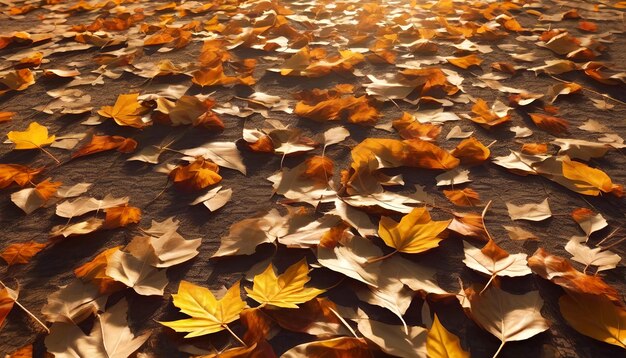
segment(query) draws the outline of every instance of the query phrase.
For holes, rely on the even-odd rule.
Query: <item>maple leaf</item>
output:
[[[426,349],[429,357],[434,358],[469,358],[470,356],[469,352],[464,351],[460,343],[460,339],[445,328],[441,323],[437,315],[435,314],[432,326],[428,331],[426,342]]]
[[[55,136],[48,136],[48,129],[36,122],[31,122],[26,131],[21,132],[17,131],[10,131],[7,135],[8,139],[15,144],[15,150],[36,149],[40,149],[45,146],[47,146],[54,142]]]
[[[596,214],[592,210],[585,208],[576,208],[571,214],[572,217],[578,224],[588,237],[593,233],[597,231],[601,230],[607,227],[608,223],[600,213]]]
[[[507,202],[506,204],[509,215],[512,220],[542,221],[551,217],[552,213],[549,206],[548,200],[547,198],[540,203],[536,204],[532,203],[521,205],[520,206]]]
[[[78,279],[71,281],[68,285],[60,287],[58,291],[48,295],[46,304],[41,311],[48,322],[63,322],[67,323],[78,324],[97,312],[102,311],[106,303],[107,296],[101,294],[96,286],[88,282],[84,282]]]
[[[492,107],[493,108],[489,108],[487,102],[482,99],[478,99],[472,108],[472,112],[478,115],[478,117],[472,117],[471,120],[475,122],[488,129],[491,129],[492,127],[500,125],[510,120],[510,116],[507,112],[511,109],[502,103],[497,100]]]
[[[128,253],[118,250],[112,253],[107,259],[105,275],[115,280],[122,283],[131,288],[140,295],[163,295],[165,286],[167,285],[168,281],[164,270],[157,269],[149,264],[150,256],[145,256],[138,258]]]
[[[117,358],[128,357],[145,343],[151,334],[151,330],[139,336],[135,336],[128,327],[127,318],[128,302],[124,299],[103,313],[99,315],[89,335],[85,335],[79,327],[73,324],[55,322],[50,329],[51,333],[46,337],[44,342],[48,351],[56,356],[102,357]]]
[[[323,156],[311,156],[305,161],[305,165],[306,169],[301,175],[302,177],[312,179],[318,182],[323,184],[327,184],[329,180],[333,177],[334,166],[334,162],[330,158]]]
[[[458,190],[443,190],[444,195],[454,204],[458,206],[474,206],[480,204],[479,194],[472,189],[468,188]]]
[[[12,244],[8,246],[0,253],[0,257],[2,257],[7,263],[10,266],[17,264],[27,264],[30,260],[30,259],[47,246],[47,244],[40,244],[33,241]]]
[[[85,281],[92,282],[99,290],[100,294],[109,294],[118,291],[125,286],[121,283],[116,281],[105,273],[109,262],[112,258],[112,255],[120,250],[122,246],[117,246],[103,251],[97,255],[90,261],[82,265],[74,270],[74,274]]]
[[[272,264],[267,267],[264,272],[254,277],[252,290],[247,288],[248,297],[264,305],[268,305],[287,308],[298,308],[297,304],[306,302],[314,298],[325,291],[320,289],[312,288],[303,286],[311,279],[308,275],[309,268],[305,258],[291,266],[282,274],[277,277]]]
[[[372,319],[359,310],[357,314],[358,329],[363,335],[378,346],[384,352],[395,357],[418,358],[427,356],[426,351],[426,338],[427,332],[425,328],[417,326],[406,327],[386,324]]]
[[[393,121],[392,124],[393,128],[397,130],[400,136],[405,139],[419,139],[427,141],[434,141],[441,132],[441,126],[428,123],[421,123],[415,119],[416,118],[407,112],[403,112],[403,116],[399,119]]]
[[[35,176],[44,170],[43,168],[34,169],[29,167],[16,164],[0,164],[0,189],[3,189],[13,184],[14,183],[20,186],[24,186],[33,180]]]
[[[225,294],[221,299],[217,300],[210,290],[193,284],[186,281],[181,281],[177,293],[172,295],[174,305],[179,308],[181,312],[191,316],[191,318],[168,322],[159,322],[162,324],[173,329],[178,332],[189,332],[184,338],[190,338],[214,333],[228,328],[228,323],[238,320],[242,310],[246,307],[246,303],[240,298],[240,282],[236,282]]]
[[[130,224],[139,223],[141,219],[141,211],[139,208],[126,205],[123,206],[113,207],[105,210],[106,215],[104,223],[102,228],[110,229],[124,227]]]
[[[415,208],[408,214],[402,217],[399,223],[388,217],[382,217],[379,224],[378,234],[388,246],[394,248],[397,252],[412,253],[419,253],[437,247],[442,238],[438,237],[450,224],[451,220],[443,221],[432,221],[429,213],[426,208]]]
[[[219,169],[218,165],[211,161],[206,160],[199,156],[195,161],[187,165],[179,165],[170,172],[169,177],[178,188],[185,190],[192,191],[202,189],[220,182],[222,178],[218,173]]]
[[[589,266],[598,266],[597,272],[615,268],[621,260],[620,256],[608,250],[604,251],[601,247],[591,248],[582,243],[588,238],[584,237],[579,237],[573,236],[565,246],[565,250],[572,254],[572,260],[579,262],[585,265],[583,272],[585,272]]]
[[[147,110],[137,101],[139,94],[134,92],[133,94],[125,94],[119,95],[114,105],[115,106],[103,106],[98,112],[101,116],[113,119],[119,126],[128,126],[136,128],[143,128],[149,124],[142,122],[141,115]]]

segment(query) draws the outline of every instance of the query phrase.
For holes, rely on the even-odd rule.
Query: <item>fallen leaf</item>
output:
[[[135,336],[128,327],[127,318],[128,305],[125,298],[100,315],[93,327],[90,335],[85,335],[77,325],[55,322],[50,329],[51,333],[46,337],[44,342],[48,352],[61,357],[85,356],[98,357],[125,357],[129,356],[143,345],[152,333],[149,331],[139,336]]]
[[[46,244],[40,244],[33,241],[28,241],[28,242],[12,244],[8,246],[0,253],[0,257],[2,257],[7,263],[10,266],[17,264],[27,264],[33,256],[34,256],[42,250],[48,245]]]
[[[500,340],[501,344],[496,355],[507,342],[525,340],[549,329],[548,322],[542,316],[540,312],[544,302],[537,291],[531,291],[521,295],[515,295],[504,291],[497,287],[492,285],[485,291],[479,294],[470,288],[466,290],[469,307],[469,314],[477,324]]]
[[[444,195],[454,204],[458,206],[475,206],[480,204],[479,194],[472,189],[468,188],[457,190],[443,190]]]
[[[119,95],[114,105],[115,106],[103,106],[98,112],[101,116],[113,119],[119,126],[128,126],[136,128],[143,128],[149,124],[142,122],[141,115],[147,110],[137,101],[139,94],[135,93],[133,94],[125,94]]]
[[[585,266],[584,273],[589,266],[597,266],[597,272],[616,268],[618,264],[621,260],[620,256],[610,251],[604,251],[601,247],[591,248],[582,243],[586,241],[586,237],[579,237],[573,236],[565,246],[565,250],[569,252],[572,256],[571,260],[581,263]]]
[[[149,257],[138,258],[128,253],[119,250],[112,253],[107,260],[106,267],[106,275],[115,280],[122,283],[131,288],[140,295],[157,295],[162,296],[164,293],[164,289],[168,282],[165,272],[165,270],[158,269],[148,264]]]
[[[17,131],[10,131],[7,135],[8,139],[15,144],[15,150],[38,149],[47,146],[54,142],[55,136],[48,136],[48,129],[36,122],[31,122],[26,131],[21,132]]]
[[[184,280],[180,282],[179,288],[177,293],[172,295],[174,305],[179,308],[181,312],[191,316],[191,318],[168,322],[159,322],[162,324],[173,329],[178,332],[189,332],[184,338],[190,338],[214,333],[226,329],[228,324],[237,320],[242,310],[246,307],[246,303],[240,299],[240,282],[234,283],[221,299],[217,299],[210,290],[193,284]]]
[[[301,344],[292,348],[283,354],[280,358],[297,358],[301,357],[320,358],[326,357],[347,358],[371,358],[373,356],[365,340],[361,338],[345,337],[339,337],[330,339]]]
[[[115,228],[124,227],[130,224],[135,224],[140,222],[141,218],[141,211],[139,208],[126,205],[120,206],[109,208],[105,210],[106,215],[104,223],[103,228],[107,229],[111,229]]]
[[[509,215],[512,220],[542,221],[551,217],[552,213],[549,206],[548,200],[547,198],[539,204],[530,203],[519,206],[508,202],[506,204]]]
[[[397,251],[407,253],[418,253],[423,252],[438,246],[442,238],[438,236],[447,228],[452,220],[442,221],[432,221],[429,213],[426,208],[415,208],[408,214],[404,216],[399,223],[388,217],[382,217],[380,221],[378,233],[381,238],[388,246],[393,248]]]
[[[461,343],[459,338],[445,328],[441,323],[436,313],[432,326],[428,331],[426,342],[426,346],[428,357],[435,358],[469,358],[470,354],[462,348]]]
[[[298,308],[297,304],[306,302],[314,298],[325,291],[323,290],[303,286],[311,279],[308,275],[309,268],[305,259],[303,259],[291,266],[282,274],[277,277],[271,263],[264,272],[254,277],[252,289],[245,288],[249,298],[250,298],[264,305],[268,305],[287,308]]]
[[[623,348],[626,348],[626,332],[623,328],[626,324],[626,309],[621,305],[617,305],[612,301],[606,297],[601,295],[577,294],[565,294],[559,300],[559,307],[561,313],[569,325],[579,332],[591,338]]]

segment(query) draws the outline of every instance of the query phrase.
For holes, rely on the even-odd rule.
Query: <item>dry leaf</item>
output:
[[[179,288],[177,293],[172,295],[174,305],[179,308],[181,312],[191,316],[191,318],[168,322],[159,322],[162,324],[173,329],[178,332],[189,332],[184,338],[190,338],[218,332],[226,328],[227,324],[239,319],[239,315],[246,306],[245,302],[241,300],[240,293],[240,283],[236,282],[224,295],[220,300],[216,299],[212,292],[207,289],[183,280],[180,283]]]
[[[303,286],[311,279],[308,275],[309,268],[305,259],[303,259],[291,266],[282,274],[277,277],[271,263],[264,272],[254,277],[252,289],[245,288],[249,298],[250,298],[264,305],[268,305],[287,308],[298,308],[297,304],[306,302],[314,298],[325,291],[314,288],[310,288]]]
[[[442,221],[432,221],[429,213],[426,208],[416,208],[408,214],[403,217],[399,223],[388,217],[382,217],[379,224],[379,235],[388,246],[394,248],[396,251],[408,253],[419,253],[437,247],[442,238],[438,236],[447,228],[452,220]]]
[[[10,141],[15,144],[15,150],[34,149],[38,149],[50,145],[55,139],[54,135],[48,137],[48,129],[36,122],[31,122],[26,131],[21,132],[17,131],[11,131],[6,135]]]
[[[0,253],[0,257],[2,257],[7,263],[10,266],[17,264],[27,264],[33,256],[34,256],[42,250],[48,245],[46,244],[40,244],[33,241],[12,244],[8,246]]]

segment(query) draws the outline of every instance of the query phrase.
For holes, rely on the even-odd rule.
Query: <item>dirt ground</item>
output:
[[[164,296],[139,296],[128,290],[115,294],[128,299],[131,327],[136,332],[155,329],[150,339],[139,351],[159,357],[188,356],[176,350],[183,338],[155,322],[181,318],[171,301],[181,279],[213,289],[232,285],[252,264],[273,255],[272,245],[260,247],[255,255],[220,259],[209,259],[232,224],[278,205],[268,178],[280,168],[281,156],[253,153],[239,144],[248,173],[244,175],[234,170],[222,169],[223,185],[234,190],[231,201],[214,214],[202,206],[189,206],[197,194],[182,194],[171,187],[155,200],[168,181],[166,176],[153,171],[153,165],[126,161],[128,154],[106,152],[71,161],[44,174],[66,184],[82,182],[94,183],[87,195],[100,198],[107,194],[130,197],[130,203],[142,209],[142,219],[138,227],[147,228],[151,221],[175,216],[181,223],[179,232],[186,238],[202,238],[199,255],[191,261],[168,270],[169,283]],[[601,197],[584,197],[538,176],[519,177],[489,162],[471,170],[472,187],[485,201],[494,200],[485,223],[496,240],[508,252],[523,252],[531,255],[539,246],[558,256],[570,257],[563,247],[571,236],[580,234],[580,230],[569,215],[573,208],[585,207],[600,211],[613,229],[626,225],[624,199]],[[10,130],[23,130],[31,120],[46,125],[52,133],[61,134],[89,131],[100,134],[132,136],[142,146],[159,143],[166,135],[174,133],[184,136],[171,148],[176,149],[190,148],[212,140],[237,142],[242,136],[242,129],[260,124],[264,120],[258,113],[246,119],[222,114],[226,129],[220,134],[183,127],[154,126],[144,131],[129,131],[108,121],[96,127],[80,125],[86,115],[48,115],[32,109],[51,100],[45,92],[64,83],[39,81],[26,90],[0,96],[0,111],[18,112],[13,120],[0,125],[2,140]],[[74,278],[73,269],[90,260],[103,249],[126,243],[138,232],[135,228],[102,231],[67,240],[46,248],[28,264],[0,268],[1,280],[12,285],[19,281],[21,303],[38,315],[49,295]],[[548,331],[524,341],[507,343],[500,357],[616,357],[625,355],[620,348],[596,341],[575,331],[561,317],[557,301],[563,290],[549,282],[533,275],[504,281],[504,288],[514,292],[538,289],[545,302],[541,314],[552,323]],[[576,82],[593,91],[558,98],[559,116],[571,122],[569,137],[594,141],[600,136],[578,129],[586,120],[593,119],[610,128],[611,132],[626,138],[626,91],[624,86],[605,86],[579,73],[559,75],[563,79]],[[287,78],[265,70],[274,63],[260,60],[255,71],[257,82],[253,87],[190,87],[188,94],[212,94],[216,101],[228,101],[243,106],[245,102],[233,97],[245,97],[255,90],[291,99],[292,94],[303,89],[328,88],[340,83],[361,84],[366,81],[363,77],[326,76],[312,79]],[[51,227],[66,221],[54,215],[54,206],[26,215],[10,201],[11,190],[0,190],[0,250],[11,244],[30,240],[46,242]],[[419,256],[420,262],[436,268],[438,284],[449,292],[457,292],[459,276],[465,283],[482,282],[483,278],[463,265],[462,239],[452,236],[435,249]],[[435,310],[442,312],[444,325],[460,337],[463,345],[475,357],[490,357],[500,344],[498,340],[465,317],[458,305],[441,303]],[[113,104],[119,94],[144,91],[156,82],[192,84],[188,76],[176,76],[149,82],[129,72],[116,79],[105,79],[105,85],[79,87],[91,96],[94,112],[102,106]],[[34,343],[36,357],[44,355],[43,333],[22,311],[14,308],[0,334],[0,354],[9,353],[28,343]],[[505,128],[487,131],[466,120],[444,123],[442,137],[456,124],[466,131],[471,130],[483,144],[498,140],[491,148],[492,157],[508,155],[509,149],[520,147],[513,133]],[[397,133],[347,123],[351,135],[344,143],[329,148],[327,154],[343,169],[349,165],[351,148],[367,137],[398,138]],[[548,196],[554,217],[539,223],[511,222],[504,202],[524,203],[541,201]],[[433,179],[438,173],[425,170],[403,169],[406,193],[415,184],[422,185],[440,203],[448,203]],[[503,84],[544,94],[557,81],[547,76],[536,76],[532,71],[521,71]],[[623,151],[613,151],[591,163],[601,168],[618,184],[626,184],[626,157]],[[445,65],[465,78],[464,88],[470,95],[492,102],[496,99],[506,100],[507,94],[471,85],[480,69],[463,70]],[[18,19],[0,14],[0,35],[29,30],[46,10],[38,9]],[[193,61],[199,53],[202,41],[194,41],[183,49],[166,53],[147,50],[143,60],[156,61],[167,57],[176,63]],[[610,62],[623,71],[626,60],[626,35],[615,33],[607,51],[599,60]],[[38,151],[12,151],[12,145],[1,144],[0,163],[37,163],[47,159]],[[319,123],[280,112],[272,112],[271,117],[300,128],[312,136],[336,125]],[[50,64],[59,67],[72,62],[89,61],[99,50],[93,49],[50,55]],[[285,332],[270,341],[277,354],[310,339],[308,335]],[[397,107],[389,101],[382,106],[382,123],[399,118],[403,111],[415,112],[426,109],[397,100]],[[626,268],[623,261],[617,268],[602,273],[602,277],[622,294],[626,291]],[[509,53],[494,45],[516,41],[513,36],[492,45],[494,52],[483,56],[482,72],[488,72],[492,62],[510,61]],[[536,128],[528,117],[517,111],[511,124],[533,128],[534,134],[528,141],[550,142],[554,137]],[[538,235],[539,241],[511,241],[502,225],[519,225]],[[306,250],[289,250],[279,247],[276,264],[281,270],[305,255],[312,257]],[[339,304],[354,306],[358,300],[347,284],[329,292],[329,297]],[[556,55],[529,42],[523,45],[539,56],[535,62],[522,66],[534,67]],[[601,99],[595,92],[608,94],[621,102],[608,101],[616,106],[611,110],[602,111],[593,106],[592,98]],[[359,67],[363,73],[382,74],[396,69],[392,66],[366,63]],[[327,270],[314,270],[312,282],[334,282],[338,275]],[[207,342],[220,348],[228,339],[227,334],[220,333],[189,342]],[[419,324],[421,302],[417,299],[406,314],[408,324]],[[599,32],[625,30],[620,21],[596,21],[600,27]],[[392,313],[361,303],[370,312],[384,321],[396,322]],[[544,0],[550,14],[568,11],[567,3]],[[568,28],[576,35],[578,19],[538,25]],[[522,25],[531,27],[538,24],[535,16],[520,12],[515,17]],[[257,50],[234,49],[233,53],[242,58],[260,55]],[[86,23],[93,13],[67,18],[70,23]],[[469,113],[471,104],[454,104],[454,113]],[[302,157],[287,157],[283,165],[294,166],[302,162]],[[440,139],[438,145],[450,150],[459,142]],[[52,148],[50,152],[62,159],[69,158],[70,152]],[[626,254],[626,243],[611,248],[623,258]],[[0,49],[0,57],[10,56],[16,48]],[[97,64],[88,64],[80,70],[85,73],[98,68]],[[178,155],[165,152],[161,158],[162,162]],[[609,232],[604,231],[591,238],[596,242]],[[440,55],[450,55],[453,51],[442,46]],[[149,1],[145,6],[154,6],[168,1]]]

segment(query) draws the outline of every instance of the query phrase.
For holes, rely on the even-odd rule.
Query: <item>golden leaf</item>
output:
[[[264,272],[254,277],[252,290],[247,288],[248,297],[264,305],[269,305],[287,308],[298,308],[297,304],[304,303],[314,298],[326,290],[305,287],[305,284],[311,279],[308,275],[309,268],[305,258],[303,259],[291,266],[282,274],[277,277],[274,271],[274,268],[271,262]]]
[[[195,337],[213,333],[226,329],[227,324],[239,319],[239,315],[246,306],[246,303],[240,298],[240,285],[239,281],[232,286],[220,300],[217,300],[213,294],[209,289],[198,286],[186,281],[181,281],[179,286],[178,293],[172,295],[174,305],[179,308],[181,312],[191,316],[190,318],[169,322],[159,322],[162,324],[173,329],[178,332],[189,332],[184,338]]]
[[[148,125],[141,120],[141,115],[147,110],[137,101],[139,94],[137,93],[132,94],[125,94],[119,95],[114,105],[115,106],[103,106],[98,112],[101,116],[113,119],[119,126],[128,126],[136,128],[142,128]]]
[[[442,221],[432,221],[429,213],[426,208],[415,208],[408,214],[403,217],[399,223],[388,217],[382,217],[379,224],[378,234],[388,246],[396,249],[396,251],[408,253],[419,253],[437,247],[442,238],[438,237],[447,227],[452,220]]]
[[[31,122],[26,131],[21,132],[17,131],[10,131],[6,136],[16,145],[15,150],[34,149],[38,149],[54,142],[55,136],[48,136],[48,129],[36,122]]]

